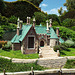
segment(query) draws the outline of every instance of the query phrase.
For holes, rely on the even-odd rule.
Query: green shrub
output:
[[[61,50],[61,49],[60,45],[56,45],[55,47],[54,45],[54,51]]]
[[[6,45],[5,43],[5,46],[1,49],[6,50],[11,49],[12,44],[11,43],[9,40]]]
[[[63,50],[67,50],[67,47],[65,45],[61,44],[62,45],[58,45],[54,46],[54,50],[56,51],[59,50],[59,51]]]

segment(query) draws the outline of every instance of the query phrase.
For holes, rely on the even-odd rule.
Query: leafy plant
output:
[[[10,24],[11,23],[15,23],[16,25],[17,21],[17,17],[13,16],[12,15],[9,19]]]

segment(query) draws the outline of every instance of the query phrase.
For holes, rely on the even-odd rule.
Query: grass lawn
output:
[[[64,68],[69,68],[67,69],[71,68],[75,68],[75,60],[67,60],[66,64],[65,64]]]
[[[3,71],[4,68],[6,72],[15,72],[26,71],[30,71],[32,66],[33,68],[33,70],[44,70],[49,68],[45,68],[40,66],[35,63],[30,63],[26,64],[22,63],[12,63],[11,60],[6,59],[2,58],[0,58],[0,72],[4,72]]]
[[[14,58],[27,59],[35,59],[39,57],[38,54],[23,54],[22,55],[21,50],[14,51],[12,50],[6,50],[8,51],[2,50],[0,48],[0,55],[2,56],[11,57],[9,58]]]
[[[60,52],[60,56],[75,56],[75,48],[69,48],[66,50],[61,50]]]

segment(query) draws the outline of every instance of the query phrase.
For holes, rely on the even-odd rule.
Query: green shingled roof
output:
[[[54,39],[58,39],[57,35],[52,27],[50,29],[50,38],[52,39],[56,38]]]
[[[40,26],[35,26],[35,30],[37,34],[47,34],[46,27]]]
[[[36,33],[39,34],[46,34],[51,36],[49,37],[54,39],[54,38],[58,39],[58,38],[53,28],[51,26],[50,31],[50,33],[47,33],[46,29],[48,28],[41,26],[35,26]]]
[[[60,37],[59,41],[60,43],[64,43],[64,40]]]
[[[22,28],[22,30],[20,30],[20,35],[18,37],[17,33],[11,41],[13,43],[20,43],[20,41],[22,41],[30,29],[32,25],[23,25]]]
[[[13,43],[20,43],[20,41],[22,41],[32,26],[33,25],[23,25],[22,28],[22,30],[20,30],[20,35],[18,37],[17,33],[11,41]],[[53,39],[58,39],[58,38],[53,28],[51,26],[50,31],[50,33],[47,33],[46,28],[47,27],[41,26],[35,26],[35,30],[37,34],[45,34],[50,35],[50,38]]]

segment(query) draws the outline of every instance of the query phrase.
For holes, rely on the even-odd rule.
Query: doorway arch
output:
[[[44,41],[40,41],[40,47],[44,47]]]

